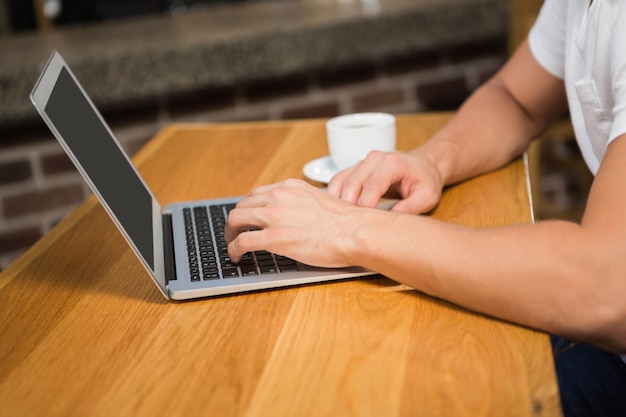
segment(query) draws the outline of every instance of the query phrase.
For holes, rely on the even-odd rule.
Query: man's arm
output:
[[[564,221],[550,221],[485,229],[468,228],[442,222],[429,217],[359,207],[336,198],[302,181],[292,180],[261,187],[239,203],[229,216],[227,234],[229,256],[237,262],[245,252],[263,249],[296,259],[307,264],[326,267],[363,266],[431,295],[482,313],[576,340],[594,344],[619,353],[626,352],[626,225],[626,193],[622,192],[626,169],[626,133],[610,144],[591,190],[586,211],[580,225]]]
[[[359,220],[370,227],[354,227],[350,246],[346,250],[348,259],[432,295],[483,313],[573,339],[601,346],[622,353],[626,352],[626,195],[622,190],[626,175],[626,135],[622,135],[610,145],[591,189],[586,210],[580,225],[563,221],[550,221],[488,229],[471,229],[448,224],[425,217],[398,214],[381,222],[382,217],[375,210],[365,211]],[[371,218],[365,219],[366,212]]]
[[[239,203],[229,216],[227,237],[230,257],[236,261],[247,251],[265,249],[317,266],[364,266],[424,292],[476,311],[619,352],[626,352],[626,196],[622,189],[626,171],[626,135],[622,135],[610,144],[593,184],[584,216],[580,225],[563,221],[553,221],[488,229],[471,229],[444,223],[431,218],[364,208],[349,203],[355,195],[365,207],[376,200],[392,185],[399,185],[405,204],[400,211],[417,211],[426,187],[441,193],[441,186],[499,167],[521,152],[532,138],[543,130],[565,107],[563,83],[539,67],[525,43],[508,64],[488,84],[473,95],[449,124],[426,145],[409,154],[391,154],[399,160],[369,166],[367,161],[339,176],[332,193],[325,193],[303,182],[294,180],[259,188]],[[357,192],[350,196],[350,189],[355,183]]]
[[[548,73],[533,57],[526,40],[500,71],[467,100],[448,124],[423,146],[408,153],[384,154],[376,152],[358,165],[335,176],[327,188],[330,194],[364,206],[373,207],[390,187],[396,188],[404,200],[394,209],[398,211],[421,212],[429,210],[437,203],[442,187],[503,166],[526,149],[530,141],[544,130],[554,118],[563,113],[567,105],[563,81]]]

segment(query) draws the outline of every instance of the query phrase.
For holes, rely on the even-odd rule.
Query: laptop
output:
[[[162,208],[122,148],[112,132],[58,51],[54,51],[29,97],[39,113],[108,213],[163,295],[168,299],[181,300],[269,289],[370,275],[371,271],[357,267],[336,269],[316,268],[264,251],[249,253],[236,265],[228,257],[224,235],[224,228],[229,212],[240,198],[225,198],[175,203]]]

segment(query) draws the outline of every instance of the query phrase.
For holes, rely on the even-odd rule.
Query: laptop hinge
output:
[[[172,224],[172,217],[171,213],[165,213],[162,215],[163,227],[163,248],[164,252],[165,274],[167,282],[177,279],[176,274],[175,261],[174,256]]]

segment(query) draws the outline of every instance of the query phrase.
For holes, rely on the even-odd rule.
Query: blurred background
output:
[[[168,122],[219,122],[324,118],[352,112],[379,111],[397,113],[455,110],[470,93],[495,72],[524,37],[542,3],[538,0],[83,0],[0,0],[0,270],[8,265],[90,195],[90,191],[29,103],[28,95],[53,49],[62,53],[127,151],[132,155]],[[580,219],[591,179],[579,155],[567,117],[562,118],[529,153],[536,218]]]
[[[63,26],[78,23],[110,20],[156,13],[175,14],[201,10],[217,4],[228,4],[232,5],[250,0],[108,0],[4,0],[4,30],[16,31],[33,30],[55,26]]]

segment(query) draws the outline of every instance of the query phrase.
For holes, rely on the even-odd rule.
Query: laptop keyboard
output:
[[[265,251],[261,251],[246,253],[238,264],[234,264],[228,256],[224,234],[227,213],[234,208],[234,204],[221,205],[201,206],[183,209],[183,213],[191,280],[196,281],[265,275],[298,270],[298,265],[294,260]]]

